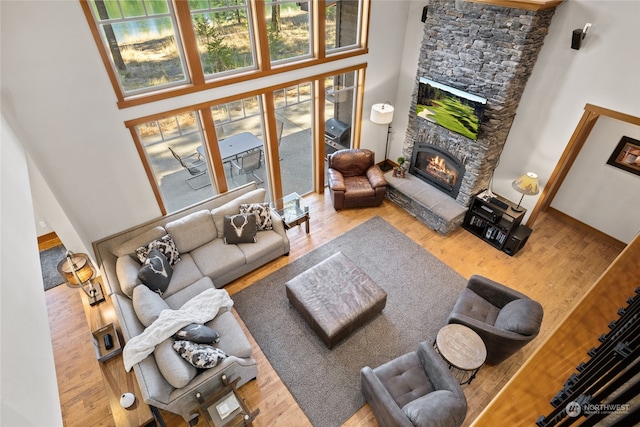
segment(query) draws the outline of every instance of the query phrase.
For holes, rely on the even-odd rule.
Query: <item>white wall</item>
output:
[[[498,167],[495,172],[493,191],[516,201],[521,195],[511,188],[512,180],[528,171],[537,172],[543,187],[548,180],[580,119],[586,103],[640,117],[640,81],[637,76],[640,69],[640,57],[637,53],[640,40],[640,27],[637,22],[640,15],[640,1],[605,1],[571,0],[561,4],[557,9],[540,55],[525,90]],[[554,202],[559,206],[576,205],[580,200],[590,207],[586,210],[573,210],[568,214],[591,225],[618,222],[622,228],[637,231],[640,227],[640,216],[620,216],[621,207],[599,203],[596,192],[586,201],[584,192],[563,191]],[[596,173],[606,183],[613,200],[623,200],[630,187],[640,194],[640,180],[634,176],[636,182],[631,184],[623,174],[608,174],[600,176],[601,169]],[[593,25],[580,50],[570,49],[571,34],[574,29],[583,27],[587,21]],[[523,205],[530,210],[535,206],[539,196],[524,196]],[[585,146],[587,153],[593,148]],[[601,161],[606,162],[608,156]]]
[[[627,136],[640,141],[640,127],[632,124],[626,123],[607,117],[600,117],[590,134],[576,161],[559,190],[551,205],[553,207],[623,242],[629,243],[640,230],[640,176],[628,172],[607,164],[605,164],[623,136]]]
[[[0,124],[0,185],[2,198],[0,216],[0,319],[0,426],[45,426],[62,425],[62,417],[59,400],[51,340],[38,255],[37,238],[34,222],[26,154],[15,136],[3,118]]]

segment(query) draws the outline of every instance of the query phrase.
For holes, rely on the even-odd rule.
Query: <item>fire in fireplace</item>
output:
[[[439,189],[455,199],[458,194],[465,170],[464,165],[456,158],[451,155],[445,150],[433,145],[424,143],[415,144],[409,171],[416,176]]]

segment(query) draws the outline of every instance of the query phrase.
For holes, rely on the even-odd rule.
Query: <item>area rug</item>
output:
[[[415,350],[421,341],[432,342],[453,307],[458,296],[467,284],[465,279],[378,216],[374,217],[234,295],[235,308],[264,353],[311,422],[316,427],[338,427],[355,413],[365,402],[360,390],[360,369],[365,366],[376,367],[398,356]],[[331,350],[326,347],[286,298],[284,283],[339,251],[349,257],[388,293],[387,304],[382,313]]]
[[[52,248],[40,251],[40,259],[43,283],[45,291],[52,288],[56,287],[64,282],[57,270],[57,265],[64,257],[66,253],[66,249],[63,245],[59,245]]]

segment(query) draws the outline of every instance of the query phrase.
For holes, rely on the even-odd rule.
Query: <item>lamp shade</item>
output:
[[[83,285],[94,277],[95,272],[87,255],[80,253],[73,253],[68,251],[64,259],[58,263],[57,268],[58,271],[69,287],[79,287]]]
[[[536,173],[529,172],[513,181],[512,186],[515,190],[524,195],[535,195],[539,193],[539,188],[538,177]]]
[[[392,122],[394,114],[394,107],[388,103],[379,103],[372,106],[370,118],[371,122],[378,124],[389,124]]]

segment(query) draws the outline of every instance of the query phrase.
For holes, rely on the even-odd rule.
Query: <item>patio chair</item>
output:
[[[196,178],[205,174],[207,170],[205,161],[201,154],[197,151],[194,153],[184,157],[179,156],[171,147],[168,147],[173,156],[180,164],[191,176],[185,179],[186,181],[194,191],[212,184],[208,181],[200,185],[196,185],[191,181]]]
[[[230,166],[231,178],[235,183],[233,172],[235,168],[238,174],[252,175],[259,183],[263,183],[263,180],[255,174],[255,171],[262,167],[262,150],[256,149],[248,152],[240,156],[236,159],[230,161]]]

